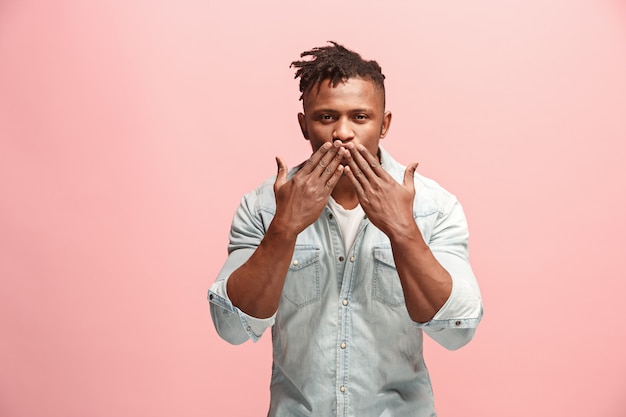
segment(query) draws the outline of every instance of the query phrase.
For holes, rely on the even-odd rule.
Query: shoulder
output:
[[[420,174],[416,173],[415,178],[416,200],[415,198],[414,209],[416,215],[427,215],[436,211],[442,215],[448,214],[458,202],[456,196],[444,188],[434,180],[426,177]]]
[[[242,205],[245,205],[249,210],[257,213],[262,212],[274,214],[276,206],[275,202],[274,185],[276,178],[276,174],[264,180],[264,181],[255,189],[245,194],[242,198]],[[302,164],[290,169],[288,173],[288,178],[290,178],[300,169]]]
[[[274,213],[275,211],[275,200],[273,187],[275,179],[275,176],[268,178],[264,181],[255,189],[245,194],[242,198],[241,205],[247,207],[249,211],[256,213],[263,211]]]

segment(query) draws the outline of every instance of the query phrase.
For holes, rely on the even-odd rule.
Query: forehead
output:
[[[373,81],[360,78],[350,78],[340,82],[333,86],[330,79],[324,80],[312,86],[312,88],[304,94],[303,101],[303,105],[305,109],[342,107],[370,108],[377,109],[384,106],[384,92]]]

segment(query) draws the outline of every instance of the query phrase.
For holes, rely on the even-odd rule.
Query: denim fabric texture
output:
[[[480,292],[469,262],[467,223],[462,209],[456,198],[433,181],[415,173],[414,217],[425,240],[436,258],[453,278],[452,295],[431,321],[422,324],[412,321],[408,314],[389,239],[366,218],[362,220],[354,243],[349,252],[345,251],[340,231],[330,209],[326,207],[321,216],[298,236],[292,261],[286,278],[278,311],[267,320],[250,317],[231,304],[226,292],[226,281],[232,272],[245,262],[258,246],[274,215],[275,206],[272,177],[244,197],[234,217],[230,234],[229,257],[209,291],[210,311],[216,330],[223,339],[234,344],[258,340],[266,329],[271,327],[273,350],[270,409],[268,415],[274,417],[321,416],[367,417],[394,416],[430,417],[436,415],[430,379],[422,353],[424,332],[447,349],[457,349],[471,340],[483,312]],[[398,182],[402,182],[405,168],[381,148],[381,164]]]

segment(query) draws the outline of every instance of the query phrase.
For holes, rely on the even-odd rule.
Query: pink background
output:
[[[626,416],[626,329],[624,308],[626,240],[626,5],[619,0],[443,1],[268,1],[28,1],[3,0],[0,9],[0,415],[13,417],[196,416],[260,416],[266,413],[271,358],[269,334],[260,343],[233,347],[219,339],[210,321],[206,292],[225,258],[228,227],[239,197],[275,171],[274,155],[281,154],[292,167],[310,153],[296,123],[299,93],[289,63],[302,51],[332,38],[380,62],[387,77],[388,107],[395,115],[385,146],[402,162],[420,161],[420,171],[459,195],[470,221],[472,261],[484,294],[485,317],[472,343],[458,352],[447,352],[430,341],[425,349],[441,417]]]

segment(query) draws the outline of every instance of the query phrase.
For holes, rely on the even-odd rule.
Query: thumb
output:
[[[275,159],[276,159],[277,167],[277,174],[274,186],[275,191],[287,182],[287,167],[284,162],[281,158],[277,156]]]
[[[415,172],[419,164],[420,163],[414,162],[413,163],[409,165],[406,169],[404,174],[403,185],[409,189],[409,190],[414,191],[415,189],[414,182],[414,178]]]

